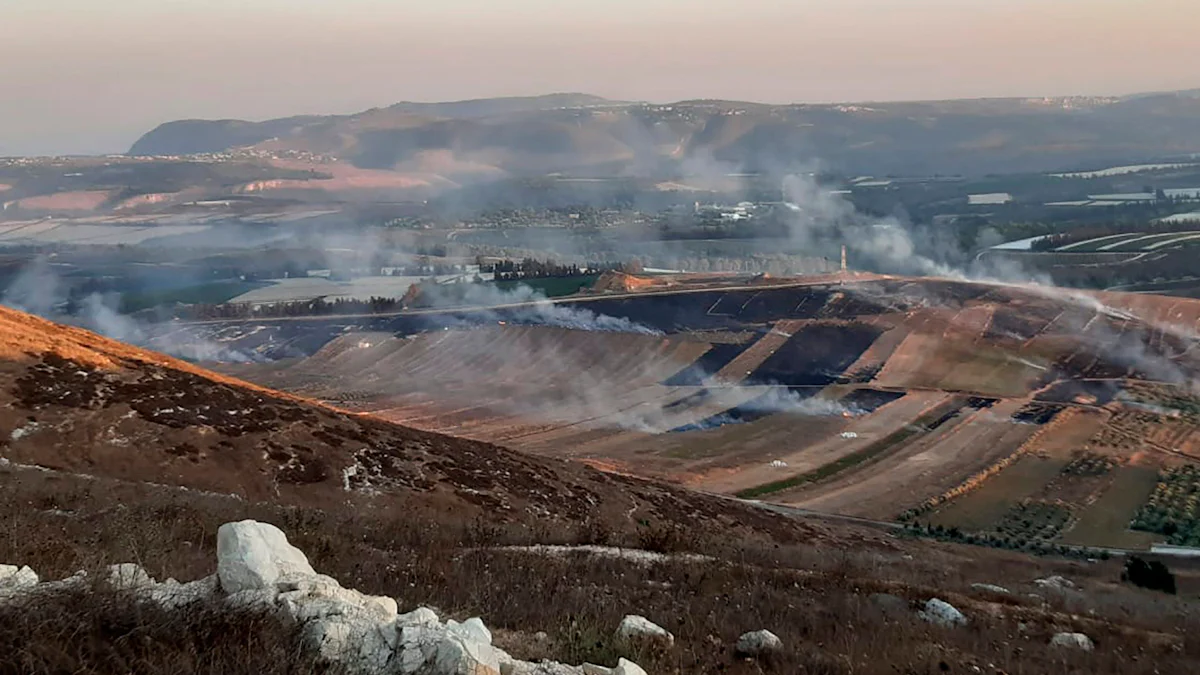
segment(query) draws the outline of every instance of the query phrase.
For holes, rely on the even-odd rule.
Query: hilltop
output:
[[[1186,91],[1122,97],[1080,97],[806,105],[778,105],[732,101],[698,100],[664,104],[612,101],[579,93],[441,103],[402,103],[351,115],[290,117],[260,122],[190,120],[165,123],[139,139],[129,151],[134,155],[171,155],[219,152],[241,147],[311,153],[337,158],[359,168],[436,175],[453,182],[482,175],[520,176],[560,172],[639,175],[713,166],[715,171],[756,171],[792,166],[798,158],[819,158],[827,168],[848,173],[917,175],[1044,171],[1119,160],[1136,148],[1141,156],[1179,155],[1200,150],[1191,140],[1200,132],[1200,99]]]

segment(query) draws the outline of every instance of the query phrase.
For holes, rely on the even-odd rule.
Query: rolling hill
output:
[[[694,525],[696,521],[787,535],[794,523],[748,506],[603,472],[582,465],[527,456],[492,445],[423,432],[339,410],[223,377],[180,361],[0,307],[0,453],[8,463],[133,482],[165,484],[262,501],[321,508],[358,500],[384,508],[448,514],[462,524],[479,517],[519,523],[540,521],[574,523],[595,519],[617,530],[633,523],[627,515],[636,512],[641,519]]]
[[[773,105],[745,102],[702,100],[663,104],[618,102],[580,94],[438,103],[402,103],[353,115],[292,117],[261,122],[188,120],[166,123],[143,136],[131,148],[132,155],[168,155],[220,151],[240,147],[311,152],[334,156],[362,168],[435,172],[452,181],[460,177],[457,164],[520,176],[558,172],[605,175],[793,169],[804,161],[819,160],[830,168],[851,173],[915,175],[956,173],[971,174],[1069,169],[1138,157],[1176,156],[1200,151],[1200,100],[1189,91],[1114,98],[997,99],[840,105]]]

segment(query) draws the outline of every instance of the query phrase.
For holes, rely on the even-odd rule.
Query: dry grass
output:
[[[0,673],[28,675],[68,673],[107,673],[137,675],[220,673],[224,675],[276,675],[330,672],[305,652],[299,628],[260,610],[227,611],[216,601],[207,601],[175,613],[138,600],[133,594],[97,586],[91,589],[64,590],[0,603]]]
[[[481,615],[517,657],[612,663],[619,652],[610,635],[624,613],[641,613],[674,632],[679,643],[669,654],[631,654],[653,673],[905,673],[982,672],[1124,674],[1194,671],[1200,656],[1195,604],[1118,585],[1119,562],[1094,565],[1034,559],[1007,553],[904,540],[848,551],[813,545],[770,547],[700,539],[683,530],[648,527],[632,534],[608,532],[594,522],[571,532],[477,523],[457,524],[351,509],[341,512],[277,508],[214,495],[4,468],[0,472],[0,561],[30,565],[45,578],[61,578],[79,569],[117,562],[138,562],[157,578],[195,579],[215,571],[215,530],[222,522],[250,517],[279,524],[319,569],[360,590],[397,597],[403,609],[429,605],[452,617]],[[25,659],[15,672],[278,672],[255,660],[266,653],[292,673],[312,670],[291,651],[295,635],[261,617],[163,616],[106,595],[93,601],[65,598],[28,612],[0,613],[0,647]],[[586,541],[705,553],[717,559],[707,563],[676,557],[649,565],[577,554],[558,557],[495,549],[497,545]],[[942,630],[917,621],[910,610],[893,615],[868,599],[876,592],[893,593],[913,605],[935,595],[956,604],[973,619],[968,629]],[[1085,593],[1052,599],[1050,608],[1024,596],[984,597],[969,590],[970,583],[982,581],[1033,591],[1032,578],[1061,572],[1085,585]],[[769,665],[736,660],[729,647],[740,633],[766,627],[781,636],[788,650]],[[1097,640],[1098,652],[1089,655],[1050,649],[1045,642],[1058,630],[1081,630]],[[196,652],[201,638],[221,647],[214,653]],[[58,626],[88,639],[63,640]],[[56,617],[53,629],[35,629]]]

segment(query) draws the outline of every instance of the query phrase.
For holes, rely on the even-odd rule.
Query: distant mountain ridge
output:
[[[176,155],[219,152],[237,148],[309,152],[338,158],[361,168],[435,174],[458,182],[469,176],[536,175],[557,172],[603,172],[612,175],[635,175],[688,170],[707,163],[746,171],[777,169],[814,161],[841,171],[880,174],[987,173],[1058,170],[1139,157],[1164,157],[1200,152],[1200,98],[1195,90],[1116,97],[1010,98],[912,102],[778,105],[736,101],[696,100],[669,104],[617,101],[576,93],[432,103],[404,102],[351,115],[299,116],[256,122],[236,120],[185,120],[165,123],[140,138],[129,151],[133,155]]]

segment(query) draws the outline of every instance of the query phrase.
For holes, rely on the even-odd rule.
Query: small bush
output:
[[[1176,591],[1176,584],[1175,577],[1161,561],[1146,561],[1136,556],[1132,556],[1127,562],[1121,576],[1123,581],[1151,590],[1156,590],[1174,595]]]

